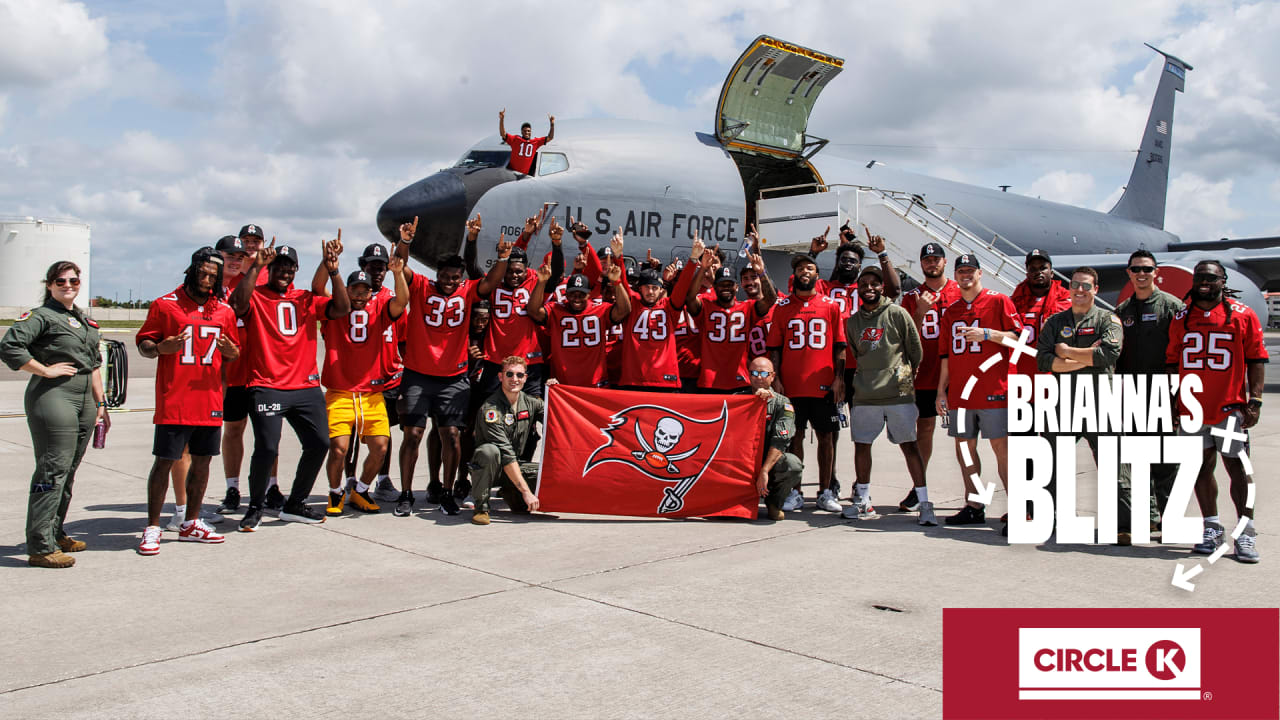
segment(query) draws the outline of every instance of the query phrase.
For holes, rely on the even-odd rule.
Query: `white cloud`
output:
[[[1220,238],[1236,236],[1231,223],[1244,217],[1244,213],[1231,205],[1234,181],[1230,179],[1214,182],[1193,173],[1182,173],[1172,179],[1169,189],[1166,229],[1187,241],[1216,240]]]
[[[54,84],[85,71],[94,63],[103,60],[108,48],[105,20],[98,18],[91,18],[84,4],[62,0],[0,0],[0,88],[19,86],[45,86]]]
[[[1087,204],[1094,195],[1095,180],[1091,174],[1055,170],[1035,180],[1026,194],[1055,202],[1081,206]]]

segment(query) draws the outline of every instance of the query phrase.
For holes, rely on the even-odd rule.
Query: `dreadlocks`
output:
[[[184,278],[184,287],[192,298],[199,297],[200,293],[198,278],[198,271],[207,262],[213,262],[217,268],[215,283],[210,292],[210,297],[221,298],[223,294],[222,285],[224,266],[221,254],[212,248],[207,246],[199,249],[191,256],[191,265],[187,268]]]
[[[1226,318],[1229,322],[1232,313],[1231,304],[1226,302],[1230,299],[1234,300],[1240,298],[1240,293],[1238,290],[1226,287],[1224,284],[1220,301],[1223,305]],[[1202,260],[1194,266],[1193,273],[1198,272],[1202,267],[1213,266],[1218,268],[1222,275],[1225,284],[1227,273],[1224,266],[1218,261],[1214,260]],[[1187,291],[1183,298],[1184,302],[1188,301],[1191,297],[1194,290],[1194,282],[1192,288]]]

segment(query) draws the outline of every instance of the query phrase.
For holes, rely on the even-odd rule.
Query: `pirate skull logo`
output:
[[[674,463],[691,456],[698,448],[681,453],[669,454],[678,444],[685,430],[684,425],[677,418],[668,416],[659,420],[655,426],[652,444],[645,438],[640,429],[639,424],[635,424],[636,439],[644,450],[632,452],[633,457],[655,469],[664,469],[673,476],[679,472]]]

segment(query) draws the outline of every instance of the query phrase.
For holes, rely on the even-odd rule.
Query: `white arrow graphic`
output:
[[[1172,581],[1172,585],[1190,592],[1194,592],[1195,586],[1191,581],[1205,569],[1198,563],[1186,571],[1182,563],[1178,563],[1174,571]]]

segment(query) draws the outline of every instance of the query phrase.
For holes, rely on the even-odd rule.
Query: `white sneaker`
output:
[[[185,518],[175,513],[171,518],[168,524],[164,527],[164,531],[176,533],[180,531]]]
[[[141,542],[137,551],[140,555],[149,556],[158,554],[162,529],[158,526],[148,526],[144,530]]]
[[[841,512],[842,508],[837,497],[829,488],[820,494],[817,501],[817,506],[824,511],[833,512]]]
[[[201,520],[196,520],[188,526],[181,530],[179,534],[179,540],[187,542],[196,542],[210,544],[219,544],[225,542],[225,537],[215,531]]]
[[[781,508],[784,512],[795,511],[802,509],[804,502],[803,496],[797,489],[793,489],[783,503]]]
[[[918,524],[922,526],[937,526],[938,524],[933,505],[931,502],[924,502],[919,504],[919,517]]]
[[[378,499],[391,501],[398,498],[399,492],[389,477],[383,477],[378,480],[375,486],[373,493],[374,497]]]

